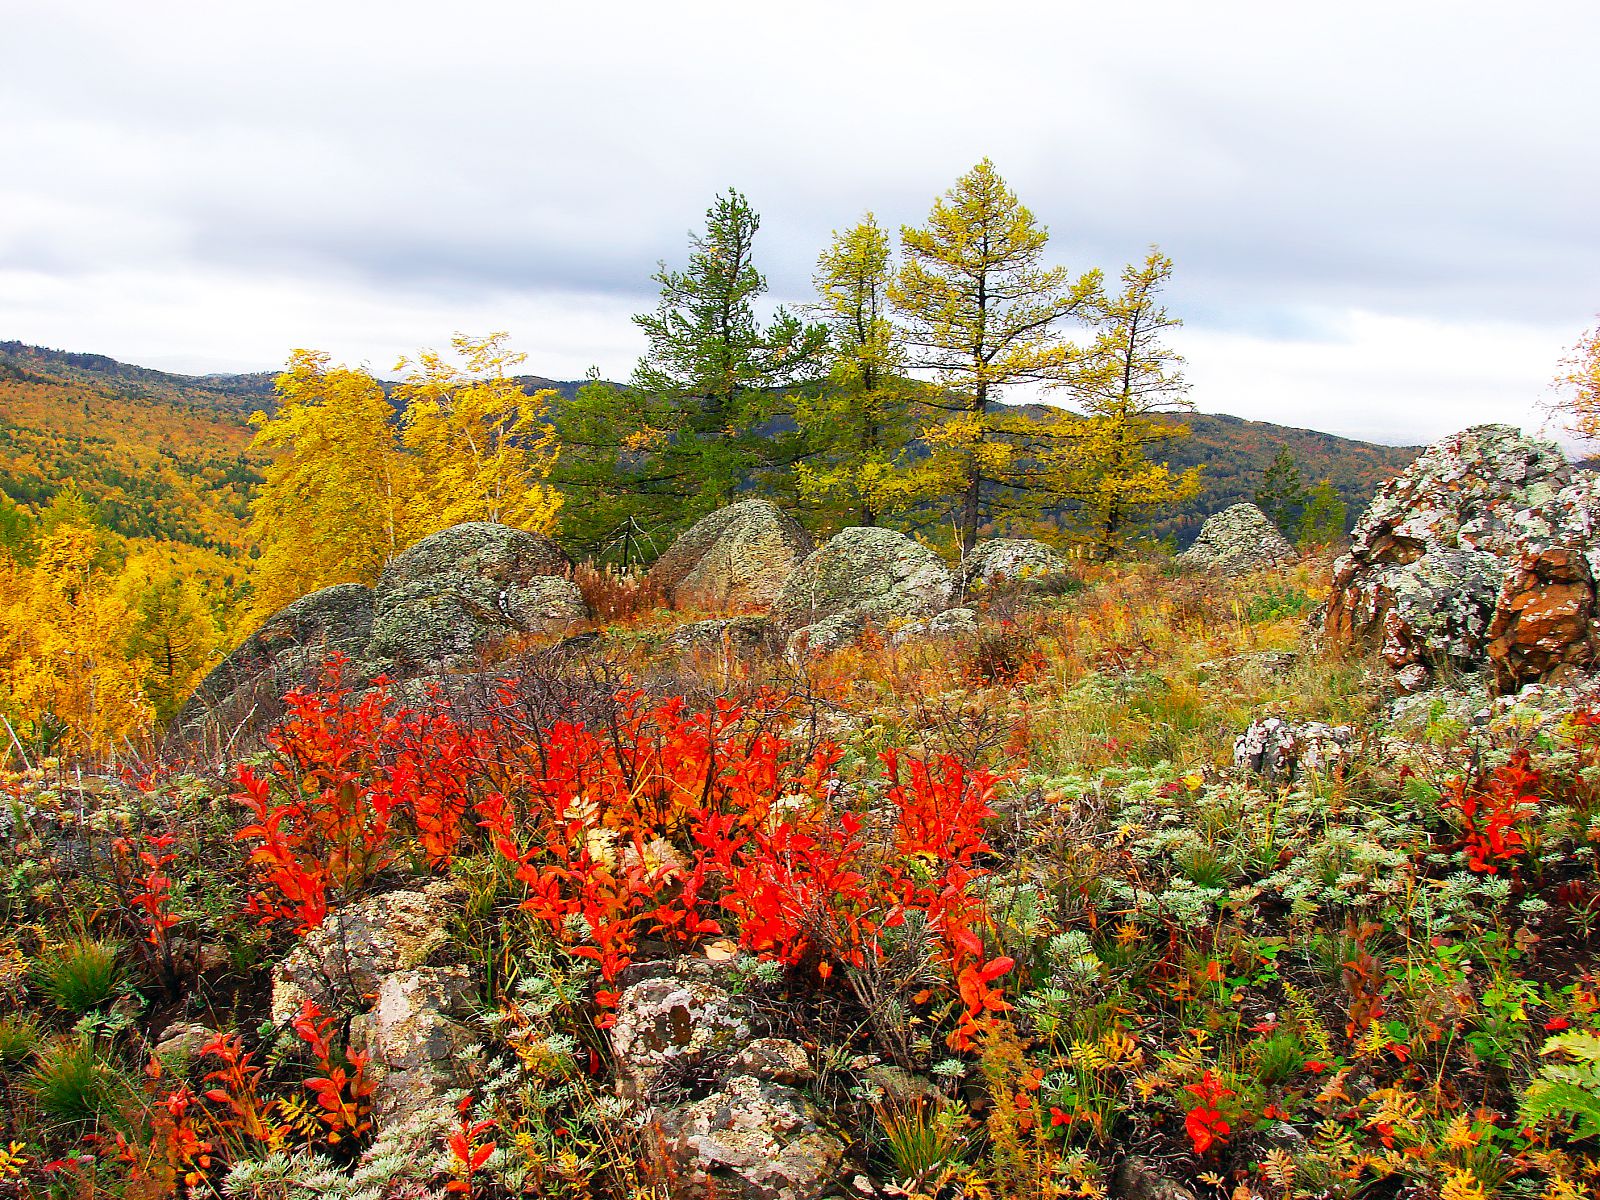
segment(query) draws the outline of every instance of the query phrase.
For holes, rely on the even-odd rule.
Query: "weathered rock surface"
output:
[[[752,1036],[752,1020],[744,1002],[721,985],[717,965],[694,959],[633,965],[624,973],[611,1040],[617,1067],[619,1095],[629,1102],[639,1127],[659,1131],[659,1145],[684,1196],[735,1196],[748,1200],[810,1200],[837,1193],[844,1162],[844,1141],[824,1126],[814,1107],[792,1086],[809,1082],[815,1074],[804,1048],[791,1040]]]
[[[479,653],[519,635],[562,630],[590,615],[579,588],[566,577],[571,561],[551,539],[504,525],[476,522],[458,525],[427,537],[402,552],[385,568],[375,592],[370,654],[410,673],[437,664],[467,664]]]
[[[472,1085],[481,1059],[473,1033],[458,1018],[468,1015],[473,984],[465,966],[454,965],[401,970],[381,977],[373,1007],[350,1021],[350,1049],[368,1056],[368,1073],[374,1084],[373,1105],[378,1122],[386,1124],[431,1103],[453,1089]]]
[[[399,891],[370,896],[328,914],[320,926],[306,934],[285,959],[274,968],[271,1003],[272,1020],[281,1023],[291,1022],[308,999],[326,1012],[353,1012],[365,1009],[387,976],[426,965],[448,943],[447,923],[460,907],[460,893],[454,884],[440,880],[418,890]]]
[[[1457,433],[1428,448],[1402,475],[1382,487],[1353,533],[1350,552],[1336,563],[1324,631],[1332,644],[1377,646],[1402,693],[1424,689],[1442,667],[1469,672],[1490,663],[1502,691],[1594,665],[1597,655],[1595,580],[1600,577],[1600,479],[1577,479],[1555,443],[1527,437],[1511,426],[1486,424]]]
[[[1488,630],[1487,656],[1493,665],[1497,688],[1510,693],[1529,680],[1557,680],[1570,670],[1580,670],[1595,664],[1600,637],[1596,619],[1596,579],[1586,555],[1577,549],[1554,547],[1522,554],[1507,571],[1499,593],[1494,619]]]
[[[1288,782],[1308,774],[1327,775],[1337,772],[1345,757],[1354,732],[1350,726],[1333,726],[1320,722],[1292,723],[1278,717],[1267,717],[1253,722],[1234,742],[1234,761],[1236,766],[1272,781]]]
[[[708,515],[680,536],[647,573],[647,582],[669,598],[674,608],[722,609],[769,606],[797,566],[814,549],[811,537],[797,522],[768,500],[755,499],[732,504]]]
[[[266,620],[206,676],[175,719],[174,729],[192,729],[210,717],[227,729],[245,719],[255,705],[276,700],[292,688],[314,683],[325,660],[336,653],[355,661],[365,654],[373,627],[374,597],[372,590],[360,584],[340,584],[301,597]]]
[[[914,639],[963,638],[976,637],[979,631],[978,619],[975,610],[965,607],[949,609],[925,620],[913,622],[895,631],[891,639],[893,644],[902,645]]]
[[[878,625],[930,617],[949,608],[957,592],[957,578],[933,551],[898,532],[876,527],[851,527],[840,532],[806,558],[785,583],[772,605],[772,615],[781,627],[795,634],[836,618],[845,618],[805,639],[813,651],[824,641],[851,637],[844,632],[854,622],[856,635],[868,620]]]
[[[1130,1156],[1119,1165],[1113,1180],[1113,1195],[1122,1200],[1197,1200],[1193,1192],[1182,1184],[1168,1176],[1153,1161],[1137,1156]]]
[[[679,653],[702,651],[720,652],[729,650],[739,657],[753,657],[774,649],[777,638],[776,628],[770,619],[756,616],[744,616],[695,622],[674,628],[664,640],[665,649]]]
[[[657,1118],[668,1152],[694,1196],[740,1197],[744,1200],[807,1200],[832,1194],[838,1185],[845,1147],[838,1137],[821,1126],[813,1107],[795,1090],[749,1075],[737,1075],[727,1080],[722,1089],[698,1101],[662,1111]]]
[[[1068,569],[1067,560],[1057,551],[1043,542],[1030,539],[993,539],[978,543],[966,557],[964,565],[965,585],[969,591],[979,591],[999,585],[1035,582],[1049,576],[1064,574]]]
[[[626,1099],[642,1100],[669,1069],[693,1066],[711,1054],[736,1051],[750,1038],[751,1028],[740,1006],[727,991],[710,981],[669,970],[626,987],[619,997],[611,1039],[617,1065],[617,1092]]]
[[[1179,557],[1179,562],[1190,567],[1210,572],[1231,575],[1278,566],[1297,560],[1297,552],[1269,518],[1255,504],[1241,503],[1214,514],[1205,521],[1197,538]]]

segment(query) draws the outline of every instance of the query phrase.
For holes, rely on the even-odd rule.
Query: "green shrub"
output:
[[[46,954],[35,963],[35,974],[40,990],[60,1008],[77,1015],[89,1012],[109,1002],[118,995],[121,974],[116,943],[80,937]]]
[[[29,1060],[37,1050],[40,1038],[37,1025],[27,1016],[16,1015],[0,1018],[0,1066],[10,1070]]]
[[[42,1114],[58,1122],[76,1124],[90,1124],[102,1113],[113,1095],[113,1073],[97,1053],[93,1041],[87,1038],[77,1038],[58,1042],[44,1050],[28,1079],[26,1087]]]

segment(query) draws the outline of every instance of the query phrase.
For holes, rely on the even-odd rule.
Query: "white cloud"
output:
[[[826,234],[872,207],[889,226],[920,220],[935,194],[987,153],[1051,230],[1061,262],[1110,270],[1158,241],[1178,262],[1170,306],[1184,317],[1197,401],[1206,409],[1293,411],[1308,425],[1413,438],[1461,424],[1457,413],[1512,414],[1540,393],[1555,358],[1600,309],[1599,158],[1590,151],[1599,9],[1589,0],[1510,6],[1491,0],[1358,0],[1322,8],[1262,0],[1148,0],[1139,6],[1011,0],[822,0],[800,8],[724,0],[511,5],[490,0],[281,0],[273,5],[58,0],[9,8],[0,52],[0,230],[0,334],[132,359],[267,366],[303,342],[376,363],[460,328],[511,327],[542,373],[627,372],[639,343],[627,315],[650,304],[648,276],[659,258],[677,263],[712,194],[732,183],[747,192],[766,220],[757,253],[779,296],[801,300]]]

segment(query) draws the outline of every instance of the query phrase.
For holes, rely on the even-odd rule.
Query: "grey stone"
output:
[[[749,1039],[752,1030],[742,1008],[726,990],[709,981],[668,971],[626,986],[618,998],[615,1022],[610,1035],[617,1068],[618,1095],[631,1100],[644,1099],[669,1066],[696,1064],[710,1054],[735,1051]]]
[[[284,1025],[293,1020],[308,999],[326,1012],[366,1010],[386,976],[428,964],[448,943],[448,922],[460,909],[460,888],[440,879],[419,890],[396,891],[367,897],[329,913],[318,928],[310,931],[273,971],[271,1003],[272,1020]]]
[[[895,630],[891,637],[892,645],[902,645],[915,639],[958,638],[977,637],[979,626],[976,612],[972,608],[961,607],[949,609],[923,621],[917,621]]]
[[[473,1033],[459,1019],[469,1013],[473,982],[464,966],[446,966],[405,969],[381,977],[372,1009],[351,1019],[350,1050],[368,1056],[368,1075],[374,1084],[373,1103],[375,1116],[382,1125],[403,1119],[407,1113],[436,1104],[450,1090],[472,1086],[481,1065]]]
[[[469,665],[477,656],[529,634],[561,632],[590,615],[579,588],[566,577],[571,562],[549,538],[503,525],[482,522],[457,525],[425,538],[398,555],[386,567],[376,588],[370,654],[412,674],[435,665]]]
[[[1130,1156],[1119,1165],[1113,1180],[1112,1195],[1121,1200],[1197,1200],[1193,1192],[1183,1185],[1165,1174],[1154,1162],[1138,1156]]]
[[[840,532],[806,558],[788,579],[773,603],[772,615],[782,628],[791,631],[848,613],[880,623],[929,617],[950,607],[956,593],[956,578],[935,552],[900,533],[876,527],[851,527]]]
[[[172,727],[179,732],[195,732],[209,719],[230,730],[260,704],[270,704],[294,688],[316,684],[325,661],[335,653],[356,661],[364,655],[372,632],[374,605],[373,590],[358,584],[341,584],[307,594],[272,615],[206,675],[175,718]]]
[[[966,588],[970,591],[979,592],[1001,584],[1034,583],[1048,576],[1063,574],[1068,570],[1067,560],[1057,551],[1043,542],[1030,539],[993,539],[978,543],[966,557],[963,564]]]
[[[1234,742],[1234,762],[1237,767],[1273,781],[1289,782],[1308,774],[1326,775],[1336,772],[1342,764],[1354,732],[1350,726],[1333,726],[1320,722],[1291,723],[1279,717],[1267,717],[1253,722]]]
[[[668,1153],[690,1197],[738,1197],[742,1200],[814,1200],[831,1194],[842,1184],[845,1146],[839,1136],[824,1128],[814,1108],[792,1089],[746,1074],[728,1078],[722,1089],[698,1101],[659,1112],[655,1117]]]
[[[768,606],[799,563],[814,548],[810,535],[791,517],[768,500],[754,498],[721,508],[700,520],[676,540],[647,573],[646,582],[668,597],[675,608],[722,610]]]
[[[774,649],[777,640],[775,627],[770,619],[756,616],[743,616],[699,621],[674,628],[665,638],[663,644],[667,650],[679,653],[691,653],[697,650],[719,652],[730,650],[738,657],[753,657]]]
[[[805,1048],[798,1043],[787,1039],[768,1037],[754,1039],[738,1052],[722,1076],[723,1083],[737,1075],[747,1075],[785,1085],[803,1084],[814,1079],[816,1074],[810,1063]]]
[[[1298,556],[1294,548],[1266,515],[1254,504],[1240,503],[1213,515],[1206,520],[1197,538],[1177,559],[1183,565],[1213,573],[1231,575],[1280,566],[1295,561]]]

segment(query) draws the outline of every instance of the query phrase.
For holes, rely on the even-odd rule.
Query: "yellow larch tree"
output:
[[[1551,385],[1557,397],[1550,405],[1551,410],[1563,418],[1569,431],[1593,447],[1600,442],[1600,322],[1587,331],[1559,362],[1557,373]]]
[[[275,381],[280,405],[271,416],[257,412],[255,446],[275,453],[252,505],[251,533],[262,550],[253,572],[253,614],[258,620],[311,591],[344,582],[374,583],[386,562],[412,539],[411,502],[418,489],[418,466],[398,445],[391,407],[379,382],[366,370],[331,365],[328,353],[304,349],[293,351],[286,370]]]
[[[61,522],[40,537],[32,567],[23,566],[8,556],[0,557],[0,692],[8,719],[38,732],[51,725],[64,732],[61,750],[95,756],[112,754],[149,725],[153,711],[140,685],[145,663],[126,654],[125,641],[131,615],[100,564],[103,541],[100,530],[85,524]]]
[[[482,338],[459,334],[452,337],[453,360],[435,351],[420,351],[415,360],[402,359],[396,369],[407,372],[394,395],[404,406],[403,443],[424,465],[423,482],[413,506],[413,520],[423,534],[464,521],[498,522],[541,533],[554,532],[562,496],[546,482],[557,456],[556,436],[548,420],[549,401],[558,394],[551,388],[528,394],[509,370],[525,361],[525,355],[507,348],[508,333],[498,331]]]
[[[1075,278],[1064,267],[1043,265],[1049,233],[1007,185],[987,158],[967,172],[934,204],[925,227],[902,229],[903,263],[889,295],[906,321],[907,366],[931,371],[940,389],[926,401],[942,415],[924,434],[936,464],[944,466],[956,503],[955,519],[963,552],[971,549],[1017,459],[1015,436],[1023,421],[1000,406],[1003,391],[1018,385],[1057,385],[1071,378],[1079,353],[1063,334],[1064,323],[1085,316],[1100,290],[1101,274],[1093,270]]]

